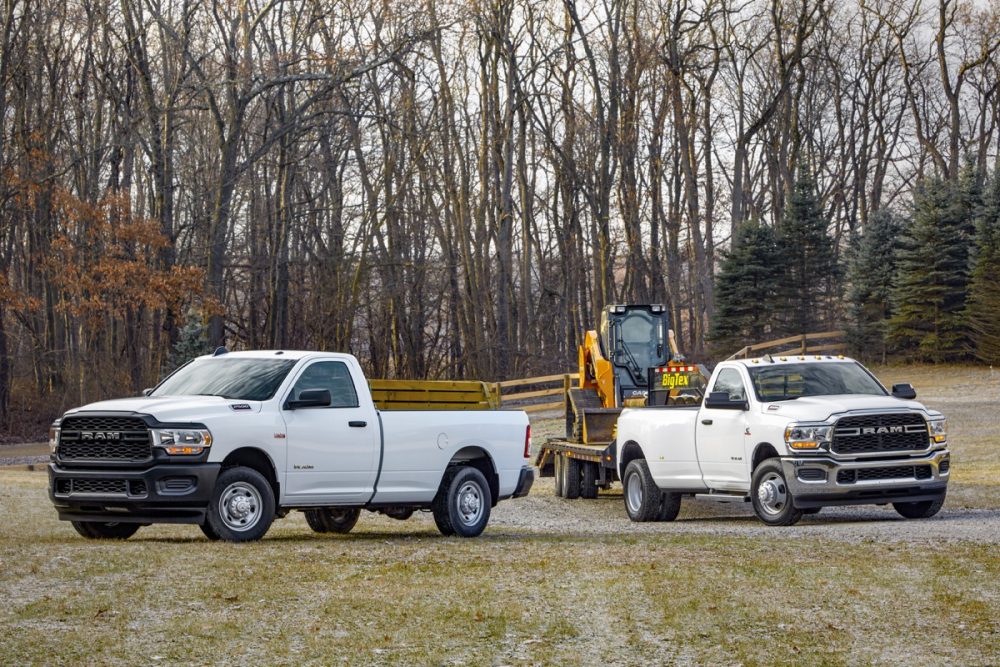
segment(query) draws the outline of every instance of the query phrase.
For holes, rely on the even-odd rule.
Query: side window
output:
[[[729,396],[730,400],[746,400],[746,395],[743,383],[737,370],[729,368],[720,371],[712,390],[714,392],[726,392]]]
[[[331,397],[331,407],[359,407],[357,394],[348,368],[345,363],[337,361],[322,361],[314,363],[307,368],[296,382],[292,390],[291,398],[296,399],[302,390],[313,389],[326,389],[330,391]]]

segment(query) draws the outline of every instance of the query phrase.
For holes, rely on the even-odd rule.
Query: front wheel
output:
[[[791,493],[788,488],[781,465],[780,460],[776,458],[770,458],[761,462],[754,471],[751,483],[751,499],[754,511],[758,518],[766,524],[776,526],[789,526],[795,524],[801,519],[803,512],[794,507]]]
[[[88,539],[102,539],[123,540],[129,538],[138,531],[141,525],[134,523],[106,522],[76,521],[72,521],[73,528],[82,536]]]
[[[210,528],[222,540],[230,542],[254,541],[262,538],[269,528],[274,519],[275,503],[273,490],[265,477],[255,469],[240,466],[224,469],[217,479],[208,510],[207,519]]]
[[[943,506],[944,500],[944,496],[939,499],[930,501],[914,502],[903,502],[893,503],[894,509],[903,517],[909,519],[916,519],[929,518],[937,514]]]
[[[485,476],[476,468],[465,466],[453,470],[446,474],[432,506],[433,515],[437,526],[443,535],[457,535],[461,537],[475,537],[481,534],[487,525],[491,513],[492,501],[490,489]]]
[[[646,522],[660,519],[663,503],[663,494],[655,483],[644,459],[636,459],[629,462],[625,470],[622,481],[624,490],[624,499],[626,511],[630,519],[635,522]]]

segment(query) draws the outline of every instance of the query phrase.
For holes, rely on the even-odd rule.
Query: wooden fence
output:
[[[773,355],[784,354],[803,354],[832,353],[840,354],[847,350],[847,344],[843,342],[846,335],[844,331],[831,331],[826,332],[803,334],[746,346],[726,359],[744,359],[769,354]]]
[[[572,375],[568,373],[504,381],[495,383],[500,396],[502,408],[523,410],[527,412],[536,412],[548,410],[562,410],[564,406],[564,394]],[[559,401],[544,401],[543,399],[554,396],[559,396]],[[526,391],[519,391],[527,387],[531,387]]]

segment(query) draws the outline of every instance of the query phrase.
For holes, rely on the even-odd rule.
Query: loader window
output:
[[[357,394],[348,367],[343,362],[335,361],[321,361],[308,366],[296,382],[290,396],[292,400],[296,399],[302,391],[309,389],[328,389],[332,398],[330,407],[338,408],[359,406]]]
[[[633,365],[628,362],[633,361],[638,372],[643,372],[648,368],[664,362],[661,358],[665,345],[665,334],[661,319],[641,310],[631,311],[626,317],[620,320],[619,326],[621,346],[615,348],[615,363],[623,365]]]

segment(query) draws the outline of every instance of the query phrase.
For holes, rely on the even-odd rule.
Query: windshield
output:
[[[842,363],[810,363],[755,366],[748,369],[758,399],[764,402],[788,400],[809,396],[856,394],[885,396],[887,392],[867,370],[855,362]]]
[[[181,368],[164,380],[150,395],[155,396],[174,396],[213,395],[231,399],[262,401],[270,399],[296,362],[295,360],[282,360],[239,358],[214,358],[196,360]]]

